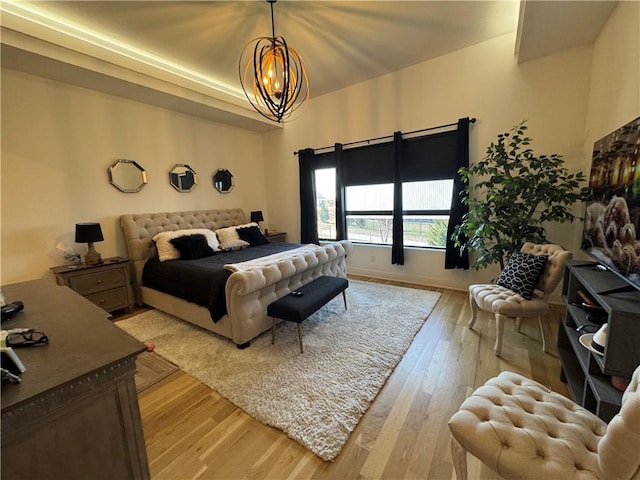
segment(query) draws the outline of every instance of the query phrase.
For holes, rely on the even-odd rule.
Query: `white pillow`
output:
[[[167,231],[158,233],[152,238],[155,243],[160,261],[179,259],[180,255],[179,251],[175,248],[171,242],[171,239],[189,235],[200,234],[204,235],[209,246],[215,251],[220,251],[220,248],[216,234],[212,230],[206,229],[184,229],[186,230]]]
[[[222,250],[226,251],[237,250],[250,246],[250,243],[240,239],[236,239],[238,240],[230,240],[223,242],[219,243]]]
[[[239,235],[236,230],[238,228],[242,228],[254,226],[258,226],[258,224],[254,222],[250,222],[252,223],[222,228],[215,231],[218,237],[220,244],[223,244],[231,241],[240,240]]]

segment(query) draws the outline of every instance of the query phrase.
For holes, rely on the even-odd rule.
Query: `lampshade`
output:
[[[76,223],[75,243],[81,243],[98,242],[104,240],[100,224],[98,223]]]
[[[293,113],[307,104],[309,97],[309,86],[307,74],[302,60],[295,50],[287,45],[283,36],[276,37],[273,10],[273,4],[278,0],[266,0],[270,5],[271,13],[272,37],[256,37],[246,45],[241,54],[239,62],[239,74],[242,88],[247,98],[257,112],[269,119],[280,123],[291,119]]]
[[[104,240],[100,224],[98,223],[80,223],[76,225],[76,232],[75,239],[76,243],[88,243],[88,250],[85,256],[85,264],[89,265],[102,263],[101,255],[95,249],[93,243]]]
[[[255,222],[258,223],[264,220],[262,211],[252,211],[250,214],[250,218],[251,222]]]

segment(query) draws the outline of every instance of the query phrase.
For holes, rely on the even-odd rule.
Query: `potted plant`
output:
[[[503,269],[510,254],[519,250],[525,242],[546,243],[545,222],[572,222],[575,218],[571,210],[573,203],[585,200],[587,189],[579,186],[585,179],[583,172],[571,173],[564,167],[563,158],[557,154],[536,156],[530,147],[531,139],[525,135],[527,127],[524,121],[498,136],[496,142],[489,145],[484,160],[458,171],[468,186],[462,192],[463,201],[468,205],[468,213],[464,215],[461,223],[455,227],[452,238],[457,246],[477,254],[471,266],[477,270],[496,263]],[[479,180],[472,185],[470,181],[473,176]]]

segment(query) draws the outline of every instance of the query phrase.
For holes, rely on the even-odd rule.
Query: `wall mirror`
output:
[[[127,193],[135,193],[140,191],[147,182],[147,178],[145,169],[141,167],[138,163],[132,160],[120,159],[112,164],[108,169],[109,180],[111,184],[121,191]]]
[[[234,185],[233,176],[229,170],[225,169],[218,169],[216,173],[213,176],[213,184],[216,189],[221,193],[227,193],[233,189]]]
[[[170,183],[175,189],[181,192],[190,192],[197,184],[197,177],[196,173],[189,165],[183,164],[176,164],[169,173]]]

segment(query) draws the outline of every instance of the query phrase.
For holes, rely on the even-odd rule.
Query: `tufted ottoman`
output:
[[[466,479],[466,455],[467,451],[505,478],[554,479],[640,478],[640,392],[638,385],[640,371],[638,367],[625,394],[621,411],[612,421],[609,426],[593,414],[570,400],[523,376],[510,372],[503,372],[480,387],[461,405],[460,410],[451,417],[449,425],[452,436],[452,453],[458,479]]]

